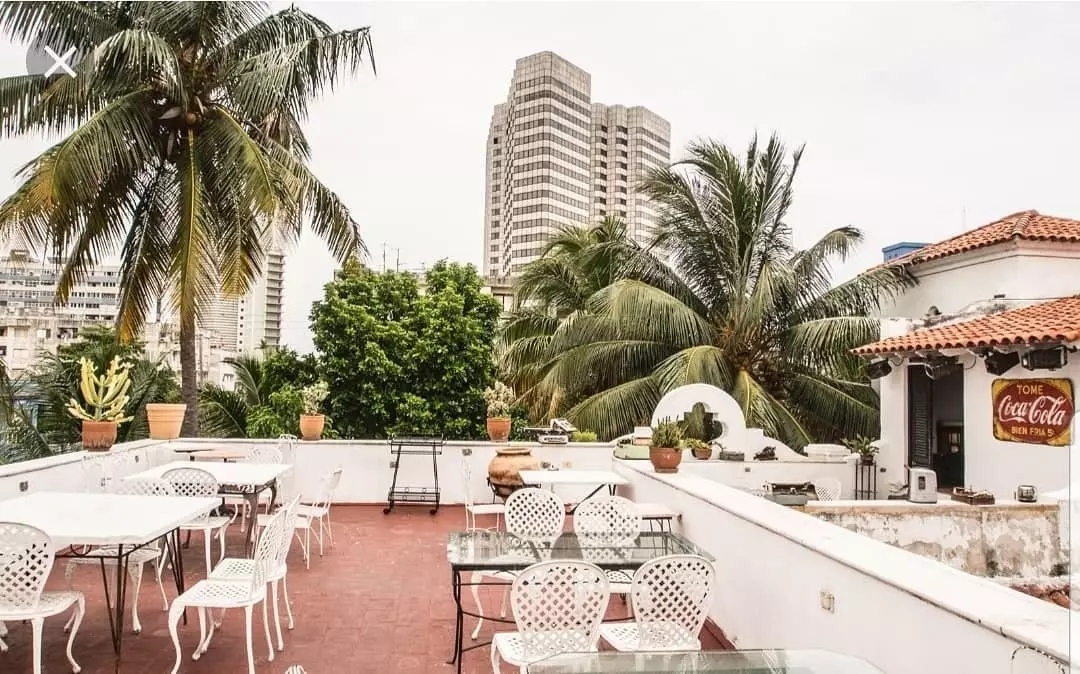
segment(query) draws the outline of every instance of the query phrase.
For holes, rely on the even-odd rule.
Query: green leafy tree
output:
[[[576,312],[560,318],[549,339],[512,364],[527,369],[535,384],[526,394],[564,408],[577,426],[593,429],[607,439],[629,431],[639,419],[648,419],[663,393],[683,385],[708,382],[729,392],[741,405],[748,423],[798,449],[814,439],[835,439],[857,433],[872,434],[877,423],[877,397],[860,370],[849,349],[876,339],[879,324],[871,316],[881,300],[907,287],[913,281],[897,268],[881,266],[834,286],[830,274],[831,262],[846,258],[863,239],[852,226],[835,229],[805,250],[794,247],[787,217],[802,149],[789,155],[775,136],[763,147],[754,139],[742,155],[712,140],[690,144],[688,159],[650,174],[642,188],[663,214],[651,246],[620,264],[614,281],[590,294]],[[583,397],[559,400],[583,374],[587,372],[596,391]]]
[[[485,408],[482,393],[494,380],[493,342],[500,310],[498,302],[482,291],[482,281],[473,266],[439,262],[426,273],[423,287],[413,274],[393,272],[378,273],[350,261],[325,288],[324,298],[312,306],[312,330],[318,355],[319,377],[328,383],[331,393],[324,405],[344,437],[384,437],[390,434],[424,433],[462,439],[481,437],[484,433]]]
[[[268,16],[266,2],[0,2],[0,31],[17,42],[48,44],[62,53],[70,46],[83,55],[75,67],[76,76],[19,75],[0,79],[0,133],[5,137],[42,133],[63,137],[19,172],[22,184],[0,207],[0,238],[19,236],[34,249],[51,248],[67,261],[58,284],[57,299],[61,303],[102,258],[118,252],[121,258],[120,297],[117,326],[123,340],[137,336],[148,312],[163,297],[179,317],[183,400],[187,406],[183,435],[198,433],[195,336],[197,321],[218,295],[242,297],[260,272],[271,237],[296,242],[305,220],[341,261],[364,252],[358,226],[343,203],[308,170],[309,148],[301,127],[307,118],[309,103],[358,71],[373,56],[368,28],[336,31],[316,17],[292,6]]]

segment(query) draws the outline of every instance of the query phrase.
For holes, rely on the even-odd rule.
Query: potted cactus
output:
[[[322,403],[328,395],[328,387],[326,383],[320,380],[313,384],[302,389],[303,411],[300,416],[299,427],[302,441],[313,441],[321,439],[325,424],[325,416],[319,412]]]
[[[490,441],[505,442],[509,437],[512,425],[512,420],[510,416],[510,410],[515,398],[513,389],[500,382],[495,382],[494,386],[485,390],[483,395],[487,405],[487,413],[486,426]]]
[[[707,460],[711,458],[712,454],[712,449],[709,443],[696,438],[689,438],[684,441],[685,447],[689,449],[695,458],[701,460]]]
[[[71,397],[67,409],[72,416],[82,421],[82,446],[88,451],[108,451],[116,441],[118,425],[129,421],[134,417],[125,416],[125,408],[129,400],[128,391],[131,384],[129,374],[132,364],[114,357],[104,374],[98,375],[92,361],[83,356],[80,360],[80,391],[83,403]]]
[[[678,467],[682,459],[682,443],[683,435],[681,427],[677,422],[666,420],[652,429],[649,457],[656,473],[673,473],[678,472]]]

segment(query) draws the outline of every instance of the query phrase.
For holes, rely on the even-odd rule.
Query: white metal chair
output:
[[[1066,665],[1058,661],[1049,655],[1031,647],[1022,646],[1014,650],[1010,659],[1010,674],[1066,674]]]
[[[155,578],[163,600],[163,612],[167,611],[169,605],[162,578],[162,573],[166,558],[165,552],[167,541],[161,539],[131,552],[128,556],[127,570],[134,583],[131,607],[132,629],[135,634],[141,633],[142,628],[138,613],[138,603],[145,563],[154,563]],[[168,481],[161,478],[146,478],[121,479],[113,484],[112,492],[120,495],[175,496],[176,492]],[[117,546],[102,546],[88,550],[81,557],[69,558],[65,570],[65,578],[70,586],[77,566],[87,564],[112,566],[116,564]],[[74,614],[65,625],[65,631],[71,628],[74,620]]]
[[[41,674],[42,636],[44,619],[64,612],[74,606],[74,621],[67,640],[66,655],[75,674],[82,669],[73,657],[72,646],[85,612],[85,598],[81,592],[71,591],[44,592],[44,588],[53,565],[55,552],[51,538],[42,530],[21,523],[0,522],[0,620],[30,621],[33,634],[33,674]],[[7,646],[0,641],[0,652],[7,652]]]
[[[278,587],[280,582],[282,587],[288,618],[288,629],[294,629],[294,622],[287,590],[287,560],[296,526],[300,496],[296,495],[280,512],[284,512],[284,526],[278,551],[273,563],[266,570],[265,581],[271,585],[271,595],[273,607],[276,633],[279,651],[284,649],[278,604]],[[226,558],[219,563],[210,576],[210,580],[249,580],[254,573],[255,560],[246,558]],[[224,614],[224,609],[215,624],[219,627]]]
[[[184,467],[166,471],[161,477],[170,483],[178,496],[220,498],[218,481],[212,474],[200,468]],[[225,557],[226,531],[233,518],[208,513],[180,526],[181,531],[202,531],[204,536],[206,570],[208,575],[213,571],[211,559],[211,537],[216,534],[219,540],[221,549],[219,561]]]
[[[715,583],[715,569],[709,561],[697,555],[669,555],[652,560],[642,565],[634,575],[631,595],[636,614],[634,622],[604,624],[600,628],[600,635],[614,648],[621,651],[692,651],[701,649],[699,636],[711,604]]]
[[[339,466],[323,477],[315,497],[310,504],[300,504],[297,510],[296,529],[301,529],[305,532],[303,539],[299,541],[302,547],[306,568],[310,569],[311,545],[311,532],[316,521],[319,529],[316,533],[320,556],[323,555],[324,534],[330,545],[334,545],[331,526],[330,513],[333,497],[340,483],[343,469]],[[265,515],[259,514],[256,526],[264,526],[267,520]],[[295,532],[298,537],[300,532]]]
[[[292,443],[286,439],[280,439],[275,447],[257,446],[250,451],[243,461],[247,463],[285,463],[285,453]],[[227,494],[222,496],[224,504],[231,507],[241,515],[241,529],[246,530],[246,519],[252,515],[249,511],[250,503],[243,495],[235,494]],[[259,494],[257,501],[259,505],[269,509],[270,505],[270,495],[265,492]]]
[[[566,515],[565,503],[554,492],[538,488],[523,488],[515,491],[507,498],[504,520],[508,532],[524,538],[551,541],[558,537],[563,531]],[[516,576],[516,572],[488,570],[480,570],[472,573],[471,590],[477,607],[478,621],[471,635],[472,640],[477,639],[483,623],[483,610],[479,595],[480,582],[487,578],[503,580],[509,584]],[[510,586],[506,586],[501,602],[500,617],[505,619]]]
[[[266,603],[268,570],[273,567],[280,552],[281,541],[284,531],[286,513],[282,511],[272,516],[257,540],[253,563],[253,572],[248,580],[227,580],[211,579],[201,580],[174,600],[169,611],[169,630],[177,656],[171,674],[176,674],[180,666],[182,654],[178,633],[178,626],[185,608],[190,606],[198,608],[200,631],[200,641],[192,656],[193,660],[197,660],[206,653],[215,630],[212,609],[242,608],[245,612],[245,633],[249,674],[255,674],[252,635],[252,617],[254,605],[262,603],[264,630],[269,652],[268,661],[274,661],[275,653],[271,637]]]
[[[632,542],[640,535],[642,524],[642,515],[633,502],[622,496],[598,496],[586,500],[578,505],[574,515],[574,530],[581,538],[599,537],[608,542]],[[625,596],[629,613],[633,616],[633,606],[630,598],[632,577],[626,571],[610,570],[605,572],[609,580],[611,593]]]
[[[477,529],[476,520],[477,515],[485,517],[494,515],[497,529],[505,509],[505,503],[494,503],[480,504],[474,503],[471,482],[472,478],[470,457],[462,454],[462,471],[465,503],[466,525],[466,531],[472,531]]]
[[[812,480],[815,493],[819,501],[834,501],[840,499],[842,492],[842,486],[839,479],[828,477],[818,478]]]
[[[610,592],[606,575],[595,565],[583,561],[559,560],[538,563],[518,573],[510,593],[517,632],[495,633],[491,646],[491,661],[494,674],[500,674],[500,659],[518,667],[523,674],[529,664],[563,653],[593,652],[597,650],[601,624],[607,608]]]

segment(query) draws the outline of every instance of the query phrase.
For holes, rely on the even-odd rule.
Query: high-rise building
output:
[[[486,276],[513,277],[526,264],[538,258],[549,235],[562,225],[596,224],[609,215],[621,218],[634,238],[645,242],[657,218],[656,209],[636,189],[649,169],[666,167],[670,161],[670,125],[665,119],[643,107],[592,103],[590,74],[551,52],[542,52],[517,60],[506,102],[495,105],[487,140],[483,270]]]
[[[231,352],[244,353],[260,349],[264,344],[271,349],[281,345],[281,337],[285,257],[279,248],[273,246],[267,253],[263,261],[263,269],[246,295],[240,298],[227,298],[220,294],[202,314],[201,328],[217,336],[223,348]]]

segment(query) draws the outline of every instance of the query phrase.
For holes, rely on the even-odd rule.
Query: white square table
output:
[[[249,520],[245,538],[245,550],[252,552],[259,495],[269,489],[271,493],[269,508],[272,508],[277,495],[277,482],[280,477],[293,469],[290,464],[267,463],[227,462],[207,462],[194,465],[188,461],[175,461],[128,476],[126,479],[149,477],[159,478],[170,470],[195,468],[210,473],[219,482],[219,493],[243,496],[248,502],[252,516]]]
[[[611,495],[615,494],[617,486],[630,484],[628,479],[612,471],[604,470],[563,469],[559,470],[524,470],[519,472],[524,485],[540,485],[552,488],[557,485],[598,485],[583,500],[590,498],[606,487]]]
[[[52,538],[58,559],[85,556],[76,549],[82,546],[107,546],[116,556],[99,557],[115,655],[120,657],[127,586],[127,558],[135,551],[161,538],[170,536],[168,550],[178,593],[184,592],[183,567],[179,544],[179,525],[212,511],[220,502],[213,498],[150,496],[94,493],[35,492],[0,502],[0,521],[18,522],[41,529]],[[110,560],[116,567],[115,602],[111,598],[105,565]]]

